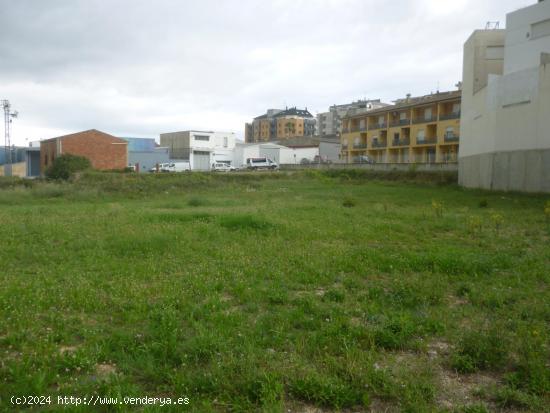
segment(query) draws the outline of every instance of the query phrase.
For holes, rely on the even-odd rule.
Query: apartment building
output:
[[[340,135],[342,130],[342,118],[346,116],[351,116],[360,114],[372,110],[383,108],[390,105],[381,102],[379,98],[376,100],[360,100],[348,104],[334,105],[329,108],[329,111],[317,114],[316,135],[321,136]]]
[[[310,112],[306,108],[302,110],[295,107],[283,110],[277,109],[269,109],[265,114],[255,118],[252,123],[245,124],[245,140],[247,143],[272,141],[302,136],[313,136],[315,133],[315,128],[316,120]]]
[[[460,132],[461,90],[449,92],[444,92],[414,98],[409,96],[405,99],[399,100],[393,105],[356,115],[344,117],[341,139],[342,146],[341,155],[342,160],[349,163],[358,161],[363,156],[368,156],[378,163],[416,163],[457,162]]]
[[[550,192],[550,0],[540,2],[507,14],[506,30],[476,30],[464,45],[462,135],[459,159],[459,183],[464,186],[477,188],[534,192]]]

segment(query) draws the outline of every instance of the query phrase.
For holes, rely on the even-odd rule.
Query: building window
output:
[[[432,108],[426,108],[424,112],[424,119],[427,120],[431,120],[432,116]]]
[[[198,141],[209,141],[210,136],[198,135],[194,135],[195,140]]]
[[[417,138],[418,141],[424,141],[425,139],[425,131],[426,130],[422,129],[418,131]]]
[[[224,137],[223,141],[223,145],[226,149],[228,146],[228,137]]]
[[[401,112],[399,116],[400,116],[400,120],[406,120],[407,118],[407,113],[405,112]]]
[[[383,116],[379,116],[378,120],[378,124],[380,125],[384,124],[385,120],[385,117]]]
[[[454,135],[454,128],[452,127],[447,127],[446,130],[446,136],[449,137],[453,137]]]

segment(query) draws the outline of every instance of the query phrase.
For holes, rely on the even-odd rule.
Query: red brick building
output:
[[[42,175],[48,167],[51,166],[55,158],[64,154],[71,154],[85,157],[89,159],[94,169],[103,170],[125,169],[128,165],[128,142],[124,140],[94,129],[41,141],[40,146],[40,167]]]

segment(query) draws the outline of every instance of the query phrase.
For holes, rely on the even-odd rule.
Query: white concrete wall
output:
[[[233,165],[238,168],[242,167],[245,163],[247,158],[260,157],[260,144],[236,144],[234,152],[234,158]]]
[[[549,161],[550,143],[550,63],[541,58],[542,53],[550,52],[550,35],[534,39],[530,36],[532,25],[542,21],[550,20],[550,1],[547,0],[508,15],[508,28],[505,34],[506,40],[502,75],[490,74],[495,71],[487,65],[487,47],[498,45],[498,34],[487,31],[478,31],[465,43],[461,127],[461,137],[459,157],[459,182],[464,186],[504,190],[546,191],[550,190],[550,167]]]
[[[296,156],[296,163],[300,163],[303,158],[308,159],[308,161],[312,162],[317,155],[319,155],[319,148],[317,147],[309,147],[307,148],[298,148],[294,149],[293,154],[293,158],[295,154]]]
[[[504,74],[511,73],[540,65],[540,52],[550,53],[550,36],[540,37],[536,38],[533,32],[533,25],[548,25],[550,22],[550,0],[544,1],[511,13],[507,15],[506,30],[506,38],[505,59]]]

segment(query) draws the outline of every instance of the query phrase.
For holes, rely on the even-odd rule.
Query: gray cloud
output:
[[[15,1],[1,0],[0,28],[0,97],[9,99],[22,114],[12,130],[17,143],[95,127],[118,135],[157,136],[160,132],[192,128],[233,130],[242,135],[244,123],[269,107],[306,106],[313,112],[326,110],[329,105],[366,97],[391,101],[408,93],[423,94],[431,91],[452,89],[461,76],[462,45],[474,29],[482,28],[487,20],[504,20],[504,13],[531,4],[534,0],[423,0],[415,1],[349,0],[195,1],[173,0],[21,0]]]

